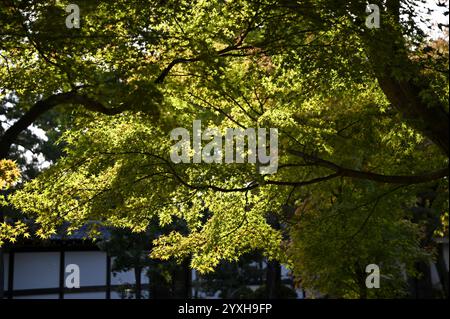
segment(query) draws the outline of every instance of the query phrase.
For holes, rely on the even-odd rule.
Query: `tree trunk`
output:
[[[449,273],[445,260],[444,244],[439,244],[438,247],[438,254],[436,263],[436,267],[442,287],[444,298],[448,298],[449,296]]]
[[[135,274],[136,286],[135,284],[136,290],[136,299],[141,299],[141,295],[142,287],[141,280],[142,268],[140,267],[136,267],[135,269],[134,267]]]
[[[192,298],[192,271],[190,267],[190,259],[187,259],[187,260],[183,262],[184,278],[185,290],[185,294],[184,298],[188,299]]]
[[[417,262],[416,267],[417,271],[421,274],[421,278],[414,278],[412,281],[412,287],[413,297],[417,299],[431,299],[434,297],[431,276],[431,272],[429,264],[425,262]]]
[[[420,246],[422,249],[429,250],[437,247],[434,237],[435,231],[439,225],[439,219],[431,208],[432,204],[436,197],[436,193],[437,185],[428,191],[417,194],[417,207],[413,211],[413,222],[419,224],[424,223],[425,227],[424,231],[424,235],[420,242]],[[411,286],[412,297],[419,299],[430,299],[434,297],[433,284],[432,282],[431,269],[429,262],[425,261],[419,261],[414,265],[420,277],[410,280]],[[439,247],[436,248],[440,250]]]
[[[4,288],[5,282],[5,276],[4,257],[4,251],[3,247],[0,247],[0,300],[3,300],[4,298],[5,292]],[[4,215],[3,211],[0,211],[0,222],[1,224],[4,220]]]
[[[365,284],[365,282],[360,282],[359,285],[359,298],[362,299],[367,299],[367,288]]]
[[[148,285],[148,299],[153,299],[152,289],[151,280],[150,275],[149,277],[148,273],[147,271]]]
[[[279,262],[275,261],[269,261],[267,265],[266,281],[267,297],[269,299],[273,299],[278,298],[280,297],[278,292],[280,291],[279,287],[281,286],[281,266]]]
[[[360,266],[361,265],[357,262],[354,266],[355,268],[354,272],[356,277],[356,282],[358,286],[359,294],[359,299],[367,299],[367,292],[368,288],[366,284],[367,273],[366,273],[364,268]]]
[[[362,36],[368,56],[381,89],[393,106],[402,116],[404,121],[419,131],[433,142],[448,158],[450,145],[449,138],[449,114],[430,84],[430,80],[423,74],[422,66],[408,55],[408,44],[403,34],[400,19],[400,2],[396,0],[386,2],[386,15],[390,15],[397,22],[393,25],[388,23],[382,28],[372,33],[366,33]],[[427,91],[427,100],[421,95]]]
[[[5,279],[5,275],[4,260],[4,256],[3,249],[4,248],[0,247],[0,300],[4,299],[4,295],[5,291],[4,292]]]
[[[436,102],[437,105],[428,105],[423,102],[420,94],[424,89],[408,81],[401,82],[385,75],[377,77],[380,85],[386,96],[393,105],[402,115],[405,121],[413,127],[421,132],[442,150],[443,153],[449,156],[449,116],[443,107]],[[438,101],[437,97],[434,98]],[[385,72],[390,72],[386,70]]]

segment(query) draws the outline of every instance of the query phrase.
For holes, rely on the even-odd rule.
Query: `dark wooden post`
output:
[[[61,248],[60,253],[59,275],[59,299],[64,299],[64,294],[65,284],[64,279],[65,281],[65,253],[64,248]]]
[[[111,299],[111,255],[110,257],[107,253],[106,260],[106,299]]]
[[[8,299],[13,299],[14,289],[14,276],[15,260],[15,256],[14,251],[11,250],[9,253],[9,257],[8,274]]]

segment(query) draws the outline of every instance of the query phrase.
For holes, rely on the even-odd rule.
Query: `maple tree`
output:
[[[0,158],[7,158],[25,130],[48,112],[60,110],[67,120],[60,141],[64,156],[10,197],[11,203],[39,223],[38,237],[47,238],[68,222],[70,232],[93,220],[143,233],[156,218],[162,227],[182,218],[190,230],[186,233],[174,231],[157,239],[151,256],[163,259],[191,257],[191,266],[202,272],[212,271],[222,259],[234,260],[255,249],[292,267],[309,287],[340,296],[353,297],[359,281],[351,279],[361,266],[343,272],[349,256],[362,264],[372,260],[386,266],[387,275],[396,276],[401,270],[394,265],[401,260],[410,275],[415,275],[414,262],[432,256],[419,241],[440,227],[434,221],[448,212],[448,48],[433,44],[415,19],[421,1],[405,0],[372,1],[382,8],[380,29],[365,27],[366,2],[357,0],[334,2],[315,0],[294,2],[281,0],[233,1],[116,1],[97,3],[78,1],[81,10],[81,29],[67,29],[64,23],[67,14],[61,1],[4,1],[1,5],[1,92],[4,108],[10,103],[19,117],[0,137]],[[280,136],[278,173],[262,177],[253,164],[175,164],[170,161],[170,131],[176,127],[190,128],[198,118],[209,127],[278,128]],[[432,189],[434,196],[427,203],[427,217],[419,218],[414,213],[422,192]],[[335,284],[314,280],[314,268],[336,276]],[[273,227],[266,216],[275,215],[283,227]],[[382,293],[397,295],[403,281]],[[349,240],[353,243],[344,250],[334,249]],[[98,236],[97,224],[91,225],[91,236]],[[387,249],[383,244],[389,238],[395,238]],[[336,252],[326,259],[323,253],[329,250]]]

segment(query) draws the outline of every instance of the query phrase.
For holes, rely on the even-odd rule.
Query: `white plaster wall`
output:
[[[80,269],[80,287],[93,286],[106,285],[106,253],[102,252],[94,251],[83,251],[79,252],[65,252],[65,266],[72,264],[78,265]],[[69,274],[71,273],[65,273],[65,279]]]
[[[38,252],[34,253],[26,252],[22,253],[18,251],[15,255],[14,284],[14,290],[25,289],[52,288],[57,288],[59,285],[59,260],[60,256],[58,252]]]

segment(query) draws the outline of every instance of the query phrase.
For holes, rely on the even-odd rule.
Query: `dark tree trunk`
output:
[[[367,292],[368,288],[366,285],[366,279],[368,274],[366,273],[364,268],[359,265],[361,264],[357,263],[353,266],[355,267],[355,271],[354,272],[356,277],[356,281],[358,286],[359,294],[359,298],[362,299],[367,299]]]
[[[278,292],[280,291],[281,281],[281,266],[279,262],[275,261],[269,261],[267,265],[266,281],[267,297],[267,298],[272,299],[278,298],[280,297]]]
[[[392,105],[402,116],[404,121],[419,131],[433,142],[448,158],[449,154],[449,115],[445,106],[434,92],[429,79],[423,75],[423,69],[419,62],[413,60],[408,54],[408,44],[403,34],[400,19],[400,0],[386,1],[386,16],[390,15],[398,22],[393,25],[388,23],[373,33],[366,33],[361,36],[375,74],[378,80],[380,87]],[[423,92],[429,92],[426,100],[422,96]],[[399,75],[399,71],[404,73]]]
[[[419,224],[424,223],[425,227],[424,236],[421,240],[420,245],[421,249],[430,250],[437,247],[434,238],[434,233],[440,223],[438,215],[431,209],[432,204],[436,197],[436,193],[437,185],[429,190],[418,194],[417,197],[417,207],[413,207],[413,222]],[[413,298],[422,299],[430,299],[434,297],[433,286],[431,274],[431,268],[429,262],[425,261],[418,261],[415,265],[419,277],[410,280],[410,289]]]
[[[190,259],[187,259],[183,264],[183,268],[184,272],[185,294],[184,298],[187,299],[193,298],[192,297],[192,271],[190,267]]]
[[[136,289],[136,299],[141,299],[142,284],[141,281],[142,268],[141,267],[137,267],[133,270],[135,271]]]
[[[273,260],[267,262],[266,282],[266,294],[267,298],[272,299],[279,298],[279,295],[281,283],[281,264],[277,261]],[[274,229],[279,230],[281,229],[281,225],[277,215],[273,214],[269,214],[267,218],[268,224],[272,226]]]
[[[416,269],[420,274],[421,278],[414,278],[410,281],[412,281],[412,297],[418,299],[431,299],[434,297],[433,293],[433,289],[431,277],[431,270],[429,264],[425,262],[417,262],[416,265]]]
[[[401,82],[392,78],[379,76],[378,80],[382,89],[389,100],[403,116],[404,120],[421,132],[438,146],[445,155],[449,156],[449,116],[444,107],[440,105],[427,105],[421,100],[420,93],[425,89],[419,87],[413,83],[409,82]],[[439,101],[436,96],[436,101]]]
[[[192,277],[191,279],[190,259],[186,259],[178,266],[176,268],[173,272],[172,289],[172,293],[170,298],[176,298],[187,299],[191,298],[192,293],[191,286]]]
[[[0,249],[0,299],[1,301],[4,297],[4,293],[5,277],[4,258],[3,248],[1,246]]]
[[[445,260],[445,256],[444,245],[439,243],[438,248],[438,254],[436,263],[436,267],[442,287],[444,298],[448,298],[449,296],[449,271],[446,264]]]
[[[4,298],[5,291],[4,290],[5,280],[5,276],[4,257],[4,251],[3,247],[0,247],[0,300],[3,300]],[[1,224],[4,220],[4,215],[3,211],[0,211],[0,222]]]
[[[365,284],[366,283],[360,282],[359,285],[359,298],[362,299],[367,299],[367,288]]]

